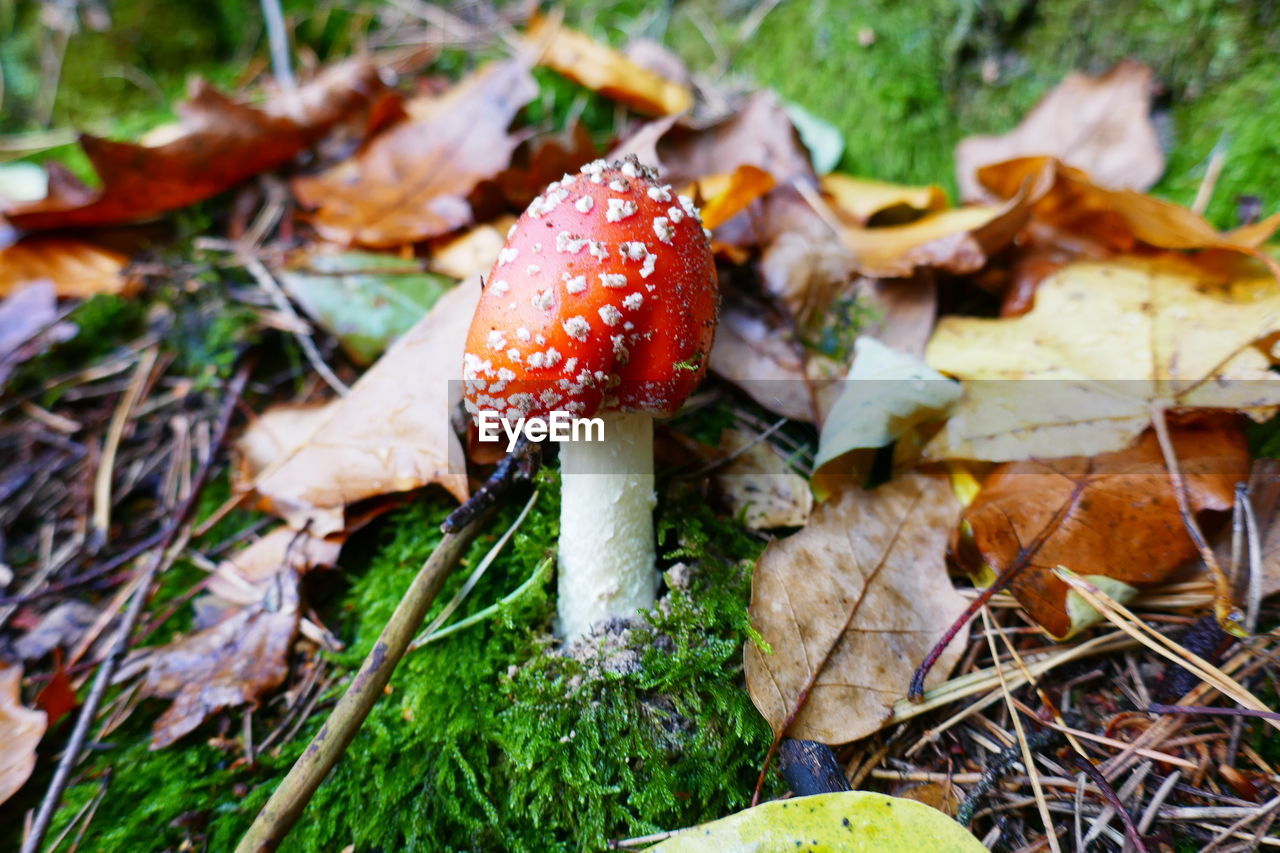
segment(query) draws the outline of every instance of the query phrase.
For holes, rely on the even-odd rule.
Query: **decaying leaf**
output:
[[[930,214],[908,224],[868,228],[851,224],[842,227],[841,241],[851,252],[858,272],[869,277],[891,278],[910,276],[917,268],[934,268],[956,273],[970,273],[980,269],[995,252],[1007,245],[1026,223],[1029,215],[1027,195],[1024,191],[1015,193],[1003,204],[963,207]]]
[[[820,183],[821,189],[830,199],[834,209],[854,224],[866,226],[879,213],[900,220],[904,218],[914,219],[923,214],[941,212],[947,208],[947,198],[939,185],[919,186],[908,186],[834,173],[822,176]]]
[[[240,104],[199,81],[189,99],[176,107],[183,121],[150,145],[125,144],[85,135],[79,141],[102,183],[101,189],[87,187],[57,163],[49,165],[49,195],[42,200],[9,206],[2,214],[16,227],[30,230],[107,225],[139,221],[207,199],[256,174],[276,168],[313,144],[340,122],[354,115],[384,90],[376,68],[365,60],[354,60],[330,68],[294,92],[277,92],[261,108]]]
[[[862,483],[867,473],[873,452],[907,435],[924,423],[942,418],[960,395],[960,387],[914,357],[893,350],[874,338],[861,336],[856,340],[854,361],[837,400],[821,427],[818,451],[814,460],[814,486],[821,497],[835,490],[840,482]]]
[[[672,115],[687,112],[693,105],[693,94],[687,86],[667,79],[635,63],[622,53],[597,42],[546,17],[538,16],[531,21],[526,37],[538,57],[538,64],[548,67],[585,87],[648,115]]]
[[[26,285],[41,281],[51,281],[58,296],[65,298],[87,298],[99,293],[116,294],[128,292],[138,281],[124,273],[129,258],[116,251],[72,238],[33,236],[0,249],[0,296],[5,296]]]
[[[969,831],[943,813],[923,803],[867,791],[845,791],[768,802],[737,814],[677,833],[669,839],[647,849],[661,853],[791,853],[800,850],[852,853],[982,853],[986,848]]]
[[[221,562],[209,580],[206,590],[227,602],[242,605],[248,605],[262,600],[269,590],[274,576],[287,570],[300,575],[318,567],[335,565],[343,544],[342,537],[322,538],[281,525],[267,533],[247,547]]]
[[[813,507],[813,498],[806,480],[795,471],[768,441],[759,441],[755,437],[737,430],[724,430],[717,448],[728,455],[734,455],[732,461],[715,471],[713,478],[718,492],[734,517],[740,517],[747,527],[758,530],[786,527],[802,526],[807,522]]]
[[[339,253],[314,250],[296,254],[278,274],[287,291],[312,319],[336,337],[353,361],[363,366],[372,363],[390,343],[414,325],[455,282],[423,271],[419,264],[383,254],[364,252]]]
[[[931,457],[1000,461],[1093,454],[1126,448],[1148,424],[1153,406],[1229,408],[1264,418],[1280,400],[1280,377],[1268,370],[1274,357],[1255,343],[1280,330],[1280,286],[1260,268],[1233,269],[1226,276],[1175,256],[1145,259],[1124,257],[1108,262],[1076,262],[1041,282],[1032,312],[1011,319],[984,319],[954,316],[941,319],[927,350],[927,363],[938,371],[964,380],[964,395],[944,428],[925,449]]]
[[[984,167],[978,171],[978,181],[998,197],[1011,199],[1029,192],[1032,218],[1071,233],[1098,241],[1116,251],[1129,252],[1142,245],[1174,250],[1219,249],[1257,256],[1269,262],[1280,276],[1280,265],[1256,250],[1280,225],[1280,216],[1274,216],[1235,232],[1221,233],[1200,216],[1185,208],[1132,190],[1104,188],[1093,181],[1088,174],[1047,157],[1025,157]]]
[[[706,200],[702,209],[702,220],[705,228],[714,229],[729,220],[775,187],[777,182],[766,172],[749,164],[744,164],[731,173],[708,176],[698,181],[698,189]]]
[[[774,653],[768,655],[750,641],[745,648],[746,683],[753,701],[776,734],[838,745],[876,732],[890,716],[892,704],[905,695],[914,669],[967,604],[950,585],[943,556],[946,538],[960,510],[945,476],[912,472],[869,492],[852,487],[815,510],[806,529],[770,544],[760,559],[753,578],[751,619]],[[941,681],[957,662],[968,635],[964,629],[945,651],[931,677]]]
[[[1165,581],[1173,571],[1198,554],[1180,516],[1167,468],[1154,431],[1148,430],[1137,444],[1124,450],[1092,456],[1015,462],[1001,465],[987,477],[977,497],[967,507],[949,548],[958,564],[981,581],[989,581],[1013,565],[1021,548],[1036,539],[1068,502],[1076,486],[1083,484],[1077,504],[1062,517],[1011,584],[1011,591],[1037,622],[1054,637],[1067,637],[1094,621],[1098,615],[1051,572],[1056,566],[1064,566],[1108,590],[1113,597],[1129,598],[1141,587]],[[1218,415],[1170,424],[1170,433],[1193,511],[1231,510],[1235,485],[1249,476],[1250,452],[1236,416]]]
[[[327,420],[300,446],[258,476],[253,486],[259,495],[296,530],[306,528],[315,536],[325,536],[345,529],[345,506],[360,500],[438,483],[461,501],[469,493],[461,446],[450,425],[450,413],[461,396],[460,376],[465,337],[481,291],[477,280],[462,283],[445,293],[429,313],[398,341],[356,382],[350,394],[335,403]]]
[[[36,764],[36,749],[46,730],[46,714],[42,711],[31,710],[21,704],[20,688],[22,673],[21,667],[0,665],[0,803],[4,802],[20,789],[30,776]]]
[[[805,360],[799,346],[778,331],[780,321],[756,306],[740,299],[723,303],[714,344],[709,359],[710,370],[736,384],[765,408],[794,420],[813,422],[819,420],[818,404],[806,376]]]
[[[140,650],[124,663],[116,677],[118,683],[143,672],[142,695],[174,700],[153,725],[151,749],[160,749],[177,741],[222,709],[253,702],[282,683],[288,672],[288,652],[299,625],[298,577],[290,570],[274,574],[267,594],[260,601],[233,611],[215,625],[179,638],[164,646]]]
[[[517,59],[488,64],[438,98],[410,104],[412,118],[385,131],[354,157],[319,175],[294,179],[293,190],[301,205],[315,209],[312,222],[323,237],[336,243],[383,247],[397,246],[447,233],[472,222],[472,211],[466,197],[481,179],[491,178],[508,166],[520,139],[507,130],[518,111],[538,93],[527,66]]]
[[[986,197],[975,173],[982,167],[1020,157],[1050,155],[1093,176],[1099,185],[1113,189],[1145,190],[1157,182],[1164,169],[1164,159],[1150,115],[1154,85],[1152,70],[1141,64],[1127,59],[1097,78],[1074,72],[1053,90],[1011,132],[1001,136],[973,136],[962,141],[956,148],[957,178],[963,199],[980,200]]]

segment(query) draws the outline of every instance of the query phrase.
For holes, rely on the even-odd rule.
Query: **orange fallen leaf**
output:
[[[385,131],[354,157],[319,175],[295,178],[291,187],[302,206],[315,210],[311,220],[319,233],[332,242],[376,247],[397,246],[444,234],[471,223],[473,215],[467,196],[481,180],[491,178],[507,167],[520,138],[507,131],[517,112],[538,93],[527,66],[517,59],[488,64],[438,97],[410,102],[407,107],[412,118]]]
[[[478,280],[464,281],[441,296],[428,314],[403,336],[357,381],[348,395],[333,403],[324,422],[310,432],[304,441],[256,476],[254,490],[295,529],[308,529],[314,536],[327,536],[346,529],[346,506],[365,499],[440,484],[460,501],[469,494],[462,448],[450,425],[450,413],[461,397],[461,369],[465,337],[480,294]]]
[[[753,202],[766,194],[776,186],[776,180],[767,172],[750,164],[743,164],[731,173],[708,176],[698,181],[697,187],[705,201],[702,208],[702,220],[704,228],[715,229],[744,210]]]
[[[947,533],[960,509],[945,476],[913,472],[870,491],[851,488],[815,509],[807,527],[793,536],[772,542],[761,557],[754,574],[750,611],[752,623],[773,651],[769,655],[749,640],[744,650],[747,690],[776,735],[839,744],[870,735],[889,721],[895,701],[904,698],[913,670],[967,604],[947,578],[943,552]],[[932,677],[935,684],[957,664],[968,633],[964,629],[945,651]]]
[[[1280,276],[1280,264],[1257,249],[1280,227],[1280,214],[1234,232],[1220,233],[1202,217],[1183,207],[1131,190],[1111,190],[1098,185],[1086,173],[1048,157],[1026,157],[987,166],[978,171],[978,181],[999,197],[1011,199],[1029,190],[1031,215],[1035,219],[1071,233],[1097,240],[1116,251],[1129,252],[1143,244],[1152,247],[1175,250],[1219,249],[1251,255],[1268,262]]]
[[[328,69],[294,93],[278,92],[260,108],[239,103],[198,81],[189,99],[177,106],[182,124],[153,138],[153,144],[129,144],[82,135],[80,141],[103,186],[90,189],[57,163],[49,163],[49,193],[43,200],[12,205],[2,213],[16,228],[29,230],[108,225],[144,220],[209,198],[256,174],[276,168],[311,146],[340,122],[353,116],[384,90],[375,67],[366,61],[354,60]]]
[[[913,214],[912,219],[921,214],[941,212],[947,208],[947,198],[939,185],[919,186],[906,186],[830,172],[820,178],[820,187],[831,201],[833,209],[858,225],[866,225],[875,215],[901,209]]]
[[[30,710],[21,704],[20,688],[22,673],[21,667],[0,665],[0,744],[4,744],[0,751],[0,803],[4,802],[20,789],[30,776],[36,764],[36,749],[47,728],[46,715],[43,711]]]
[[[1088,624],[1092,612],[1052,571],[1063,565],[1122,598],[1147,585],[1158,584],[1198,553],[1183,524],[1163,456],[1154,432],[1149,429],[1133,447],[1095,456],[1013,462],[1001,465],[984,480],[981,491],[963,513],[961,525],[953,535],[949,550],[959,566],[985,584],[1013,566],[1021,549],[1044,531],[1080,483],[1084,488],[1074,509],[1067,512],[1011,583],[1011,592],[1041,626],[1055,637],[1067,637]],[[1249,475],[1250,455],[1243,430],[1235,416],[1216,415],[1170,424],[1170,433],[1194,513],[1231,510],[1235,486]]]
[[[35,697],[35,705],[47,714],[47,725],[51,728],[64,716],[79,705],[75,690],[64,662],[61,649],[54,649],[54,671],[50,680]]]
[[[1074,72],[1048,94],[1012,132],[999,136],[974,136],[961,141],[956,150],[957,178],[963,199],[980,201],[986,197],[976,172],[982,167],[1020,157],[1048,155],[1091,174],[1099,185],[1113,189],[1145,190],[1157,182],[1164,169],[1164,159],[1154,125],[1150,118],[1154,80],[1150,68],[1128,59],[1097,78]]]
[[[693,96],[688,87],[665,78],[637,64],[619,52],[544,16],[537,16],[530,23],[526,38],[538,56],[537,62],[602,95],[648,115],[671,115],[685,112],[693,106]]]
[[[137,279],[124,273],[129,259],[121,253],[77,239],[34,235],[0,250],[0,298],[30,283],[41,281],[51,281],[58,296],[65,298],[87,298],[96,294],[118,294],[130,292],[137,285]]]

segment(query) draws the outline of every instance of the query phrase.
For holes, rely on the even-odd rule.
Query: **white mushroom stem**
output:
[[[654,605],[657,581],[653,512],[656,502],[653,468],[653,420],[648,414],[603,413],[604,441],[567,441],[560,444],[562,495],[558,564],[558,631],[568,641],[587,633],[593,624],[608,617],[629,615]]]

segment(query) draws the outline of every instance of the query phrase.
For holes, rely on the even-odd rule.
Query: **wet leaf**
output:
[[[340,253],[313,251],[296,255],[279,275],[287,291],[321,327],[335,335],[352,360],[361,365],[369,365],[398,337],[414,325],[455,282],[423,271],[418,263],[382,254],[363,252]]]
[[[135,652],[122,666],[115,680],[120,683],[142,672],[142,696],[173,699],[152,727],[152,749],[164,748],[186,735],[218,711],[254,702],[283,682],[288,672],[288,652],[299,625],[298,577],[292,570],[275,574],[268,594],[260,601],[231,612],[217,624],[182,637],[166,645]]]
[[[0,297],[12,293],[24,286],[41,281],[51,282],[60,298],[86,298],[99,293],[115,294],[129,292],[137,283],[136,279],[123,273],[129,258],[115,251],[73,238],[34,236],[0,249]]]
[[[848,791],[773,801],[684,831],[648,849],[660,853],[791,853],[797,850],[855,853],[982,853],[986,849],[969,831],[940,811],[915,801],[867,791]]]
[[[966,508],[950,547],[960,567],[985,582],[1009,569],[1024,546],[1035,539],[1069,500],[1078,483],[1084,484],[1077,506],[1063,517],[1012,583],[1010,590],[1036,621],[1055,637],[1067,637],[1096,620],[1097,614],[1052,571],[1063,565],[1124,599],[1142,587],[1166,581],[1171,573],[1198,554],[1180,516],[1164,458],[1153,430],[1146,431],[1136,446],[1095,456],[1023,461],[1001,465],[987,477],[975,499]],[[1170,433],[1193,511],[1231,510],[1235,485],[1248,477],[1251,456],[1238,421],[1231,415],[1218,415],[1170,425]]]
[[[976,200],[987,198],[976,174],[981,167],[1021,157],[1047,154],[1092,175],[1099,185],[1114,189],[1144,190],[1156,183],[1164,169],[1164,157],[1150,116],[1154,83],[1151,69],[1128,59],[1098,78],[1075,72],[1050,92],[1012,132],[999,136],[973,136],[962,141],[956,148],[957,178],[963,199]]]
[[[1280,378],[1269,370],[1273,357],[1257,344],[1280,329],[1280,286],[1258,267],[1229,269],[1225,275],[1176,257],[1146,259],[1121,258],[1108,262],[1076,262],[1041,282],[1032,312],[1016,318],[992,319],[953,316],[942,318],[928,347],[927,363],[938,371],[964,380],[964,395],[944,428],[925,449],[933,458],[961,458],[997,461],[1093,454],[1125,448],[1147,427],[1153,406],[1239,409],[1262,419],[1280,402]]]
[[[909,218],[916,218],[921,214],[941,212],[947,208],[947,198],[939,185],[919,186],[908,186],[834,173],[823,176],[820,183],[821,189],[830,199],[834,210],[854,224],[865,225],[877,214],[900,211]]]
[[[358,500],[440,484],[461,501],[469,493],[461,446],[450,425],[450,413],[462,395],[459,381],[449,381],[460,374],[465,337],[481,291],[477,281],[462,282],[442,296],[430,312],[392,346],[355,384],[349,395],[334,403],[327,419],[301,444],[257,476],[253,486],[270,508],[297,529],[307,528],[314,536],[326,536],[346,528],[345,507]]]
[[[1248,488],[1248,497],[1251,503],[1260,537],[1261,593],[1264,598],[1280,593],[1280,460],[1269,458],[1260,458],[1255,461]],[[1247,581],[1238,591],[1241,600],[1247,600]],[[1229,550],[1220,563],[1229,565]]]
[[[870,453],[855,459],[847,455],[858,450],[871,451],[889,444],[911,433],[924,423],[942,418],[960,396],[960,386],[930,368],[917,358],[893,350],[874,338],[862,336],[857,339],[854,361],[838,398],[822,426],[818,451],[814,460],[814,483],[820,497],[830,493],[840,481],[861,483],[869,471]]]
[[[959,274],[970,273],[982,268],[994,253],[1008,244],[1027,222],[1029,211],[1025,193],[1018,193],[1002,204],[964,207],[930,214],[908,224],[867,228],[850,224],[843,227],[841,237],[843,244],[852,253],[856,270],[863,275],[884,278],[907,277],[920,268],[933,268]]]
[[[633,62],[626,55],[545,17],[538,16],[531,21],[526,38],[538,56],[538,64],[548,67],[589,89],[647,115],[672,115],[687,112],[693,105],[693,94],[687,86],[667,79]]]
[[[256,174],[281,166],[315,143],[341,121],[353,117],[384,90],[375,67],[365,61],[355,60],[329,68],[294,93],[275,92],[261,108],[239,103],[198,81],[189,99],[176,106],[182,123],[152,136],[154,144],[129,144],[83,135],[79,142],[101,180],[101,189],[87,187],[57,163],[49,164],[49,195],[40,201],[11,205],[2,213],[15,227],[32,230],[116,224],[139,221],[207,199]]]
[[[1098,185],[1086,173],[1045,157],[1028,157],[986,166],[977,173],[981,183],[999,197],[1010,198],[1030,192],[1032,218],[1073,234],[1095,240],[1116,251],[1128,252],[1143,245],[1174,250],[1219,249],[1253,255],[1269,262],[1280,276],[1280,265],[1256,250],[1280,225],[1280,216],[1275,216],[1234,232],[1220,233],[1201,217],[1183,207],[1131,190],[1111,190]]]
[[[30,776],[36,764],[36,749],[47,728],[46,715],[43,711],[30,710],[21,704],[20,688],[22,673],[21,667],[0,665],[0,756],[0,803],[4,802],[20,789]]]
[[[753,436],[737,430],[724,430],[717,448],[727,455],[738,454],[730,462],[714,472],[713,479],[718,491],[733,516],[741,519],[747,527],[758,530],[786,527],[802,526],[807,522],[813,506],[813,499],[806,479],[798,474],[768,441],[759,441]]]
[[[255,418],[236,441],[234,446],[235,456],[234,478],[238,489],[250,488],[257,477],[282,461],[305,444],[308,439],[331,418],[339,399],[302,404],[288,403],[276,404]]]
[[[39,622],[14,642],[13,649],[22,660],[33,661],[41,659],[56,649],[72,649],[102,614],[97,608],[76,599],[69,599],[56,605],[39,617]]]
[[[354,157],[319,175],[294,179],[293,190],[301,205],[315,210],[312,221],[320,235],[333,242],[378,247],[398,246],[447,233],[472,222],[472,209],[466,197],[481,180],[492,178],[508,166],[520,139],[507,130],[518,111],[538,93],[527,66],[516,59],[489,64],[437,98],[409,103],[411,118],[385,131]]]
[[[872,734],[888,721],[894,702],[904,697],[914,668],[967,605],[948,580],[943,555],[946,538],[960,511],[946,476],[913,472],[870,491],[851,488],[816,508],[805,530],[770,544],[761,557],[753,577],[751,621],[773,652],[768,655],[750,641],[745,648],[746,681],[752,700],[777,734],[838,745]],[[930,675],[936,684],[957,662],[968,635],[962,630]],[[786,720],[800,707],[789,727]]]

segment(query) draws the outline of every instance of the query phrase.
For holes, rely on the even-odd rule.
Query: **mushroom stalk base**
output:
[[[604,413],[604,441],[565,441],[560,447],[562,494],[558,564],[558,632],[568,641],[587,633],[593,624],[608,617],[627,616],[654,605],[657,581],[653,511],[656,504],[653,468],[653,419],[647,414]]]

